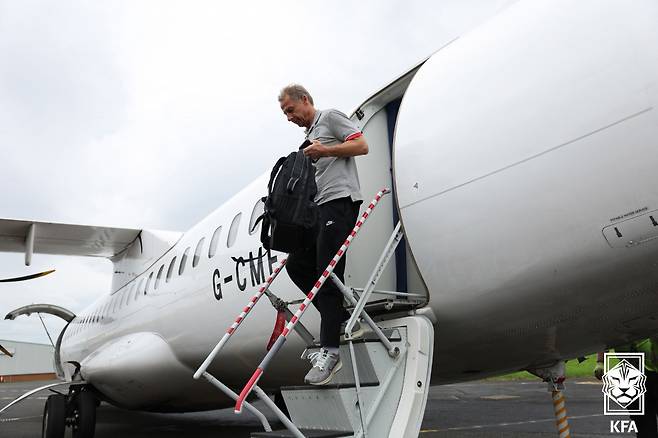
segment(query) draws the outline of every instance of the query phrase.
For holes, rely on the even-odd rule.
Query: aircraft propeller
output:
[[[52,273],[55,272],[55,269],[51,269],[51,270],[19,277],[4,279],[0,279],[0,283],[11,282],[16,282],[29,280],[41,277]]]

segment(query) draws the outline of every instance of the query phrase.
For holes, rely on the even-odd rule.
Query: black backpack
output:
[[[272,170],[268,186],[268,195],[262,198],[264,205],[264,213],[259,217],[254,226],[261,220],[263,221],[260,238],[264,248],[289,253],[301,250],[309,247],[315,238],[318,215],[318,207],[314,200],[317,190],[315,178],[315,169],[310,158],[303,155],[303,149],[312,143],[306,140],[297,151],[279,159]]]

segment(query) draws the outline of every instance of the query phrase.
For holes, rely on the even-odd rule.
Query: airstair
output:
[[[286,264],[287,258],[282,259],[195,373],[193,378],[203,377],[236,402],[235,413],[241,413],[244,407],[257,417],[263,426],[264,432],[253,433],[252,437],[324,437],[384,437],[397,438],[418,436],[427,398],[432,363],[433,325],[425,316],[415,314],[413,309],[424,304],[427,298],[418,294],[374,290],[375,286],[403,236],[400,224],[396,225],[364,289],[347,288],[332,271],[382,197],[391,191],[383,189],[376,196],[357,222],[353,230],[294,314],[288,309],[287,304],[269,292],[269,287]],[[347,302],[354,308],[347,323],[340,350],[343,367],[326,386],[293,386],[280,389],[290,416],[286,416],[272,399],[258,385],[269,364],[294,330],[308,345],[302,359],[319,349],[311,334],[301,323],[300,319],[326,280],[334,282],[343,293]],[[209,373],[207,369],[262,296],[268,296],[274,307],[286,314],[287,324],[240,393],[235,392]],[[283,431],[273,431],[265,415],[245,400],[254,392],[274,413],[285,427]],[[377,322],[367,313],[373,306],[368,302],[373,294],[385,295],[386,309],[396,309],[393,317],[377,316]],[[367,328],[364,335],[353,338],[352,331],[358,320]]]

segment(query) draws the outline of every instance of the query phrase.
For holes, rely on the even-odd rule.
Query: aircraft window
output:
[[[146,295],[149,290],[149,287],[153,276],[153,272],[151,272],[147,280],[144,292],[145,294]]]
[[[137,299],[140,294],[141,293],[145,293],[145,291],[143,287],[144,285],[145,278],[143,277],[142,277],[139,282],[137,289],[137,294],[136,292],[135,300],[137,300]]]
[[[228,235],[227,242],[227,247],[232,247],[235,242],[240,221],[241,217],[241,213],[238,213],[234,218],[231,224]]]
[[[197,266],[199,262],[200,256],[205,238],[201,238],[197,245],[193,259],[192,266],[195,267]]]
[[[154,287],[154,289],[157,289],[159,286],[162,276],[164,269],[164,265],[165,264],[161,265],[158,271]]]
[[[171,261],[167,271],[166,282],[169,282],[172,276],[174,269],[175,264],[177,257],[173,257],[173,258]]]
[[[220,234],[221,234],[222,226],[219,226],[214,232],[211,240],[208,253],[208,257],[211,258],[216,254],[216,251],[219,240]]]
[[[254,206],[251,216],[248,230],[250,236],[256,233],[257,229],[254,229],[254,226],[258,218],[263,214],[264,210],[264,205],[263,200],[259,199]],[[261,224],[259,221],[259,227]]]
[[[183,256],[182,254],[181,262],[179,268],[179,272],[178,270],[179,275],[182,275],[185,269],[185,267],[188,256],[190,249],[190,247],[188,247],[184,252]]]

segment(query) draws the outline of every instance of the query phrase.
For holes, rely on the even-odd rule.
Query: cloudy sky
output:
[[[115,1],[111,2],[0,0],[0,217],[72,223],[185,231],[262,172],[303,137],[300,128],[286,122],[276,99],[279,89],[290,82],[302,82],[311,92],[319,108],[334,107],[348,113],[372,93],[445,44],[509,5],[514,0],[354,1],[311,2],[307,1]],[[25,283],[0,283],[0,318],[13,308],[38,301],[59,304],[77,313],[109,289],[111,265],[107,260],[35,255],[31,268],[24,266],[21,254],[0,254],[0,279],[56,268],[52,275]],[[37,316],[0,323],[0,339],[48,342]],[[43,316],[54,338],[63,325],[55,317]]]

